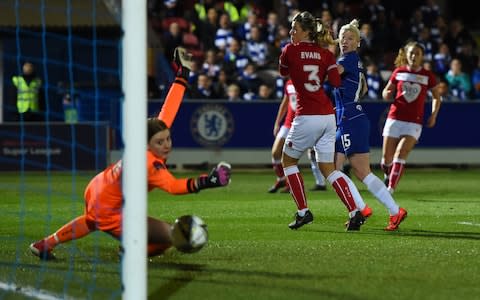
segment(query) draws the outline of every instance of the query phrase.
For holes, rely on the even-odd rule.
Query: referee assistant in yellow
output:
[[[22,69],[22,75],[12,77],[12,82],[16,89],[16,100],[17,116],[16,121],[39,121],[43,120],[40,110],[41,90],[42,83],[41,79],[36,76],[34,65],[29,62],[25,62]]]

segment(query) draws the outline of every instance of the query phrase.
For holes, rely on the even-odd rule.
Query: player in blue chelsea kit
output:
[[[339,71],[341,75],[341,86],[334,90],[336,109],[337,127],[335,151],[335,161],[337,169],[341,169],[346,160],[350,161],[353,173],[356,177],[366,185],[368,189],[388,210],[390,214],[390,224],[384,229],[390,231],[397,230],[400,223],[406,216],[406,211],[398,206],[382,181],[371,172],[369,157],[369,140],[370,124],[367,116],[364,112],[362,106],[358,101],[367,91],[367,87],[363,67],[357,49],[360,43],[360,34],[357,20],[354,20],[340,29],[339,38],[339,44],[341,55],[337,62]],[[366,219],[372,214],[372,210],[363,202],[362,197],[354,197],[357,207]]]

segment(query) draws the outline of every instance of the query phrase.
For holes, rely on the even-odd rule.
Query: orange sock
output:
[[[184,95],[186,88],[187,83],[184,79],[180,77],[176,77],[175,81],[170,88],[160,112],[157,118],[161,120],[170,128],[175,118]]]
[[[76,239],[82,238],[90,233],[91,231],[88,226],[86,221],[86,217],[84,215],[76,218],[63,226],[53,234],[46,238],[46,241],[49,248],[53,248],[59,244]]]

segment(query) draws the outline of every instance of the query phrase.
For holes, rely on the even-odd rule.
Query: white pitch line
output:
[[[3,282],[0,281],[0,290],[3,290],[12,292],[16,294],[19,294],[33,298],[43,300],[57,300],[68,299],[72,299],[74,298],[66,297],[61,297],[47,291],[39,289],[36,289],[32,287],[26,286],[21,287],[11,283],[7,283]]]
[[[464,222],[457,222],[457,224],[465,225],[476,226],[480,226],[480,223]]]

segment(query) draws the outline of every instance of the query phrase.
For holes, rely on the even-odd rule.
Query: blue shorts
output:
[[[356,153],[369,153],[369,143],[370,123],[367,117],[365,115],[357,117],[351,120],[345,121],[337,127],[336,135],[335,152],[342,153],[348,157]]]

